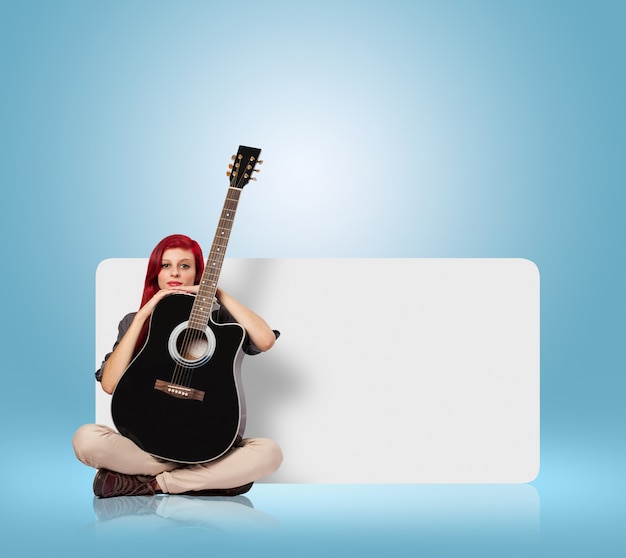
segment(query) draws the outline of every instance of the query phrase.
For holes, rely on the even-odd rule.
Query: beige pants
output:
[[[158,459],[140,449],[136,444],[107,426],[92,424],[88,424],[79,428],[75,434],[72,441],[76,457],[86,465],[99,469],[104,468],[121,473],[133,475],[137,474],[155,476],[163,492],[177,494],[195,490],[238,487],[258,480],[276,471],[282,462],[282,453],[280,448],[273,440],[262,438],[254,438],[244,439],[240,445],[215,461],[200,464],[188,465]]]

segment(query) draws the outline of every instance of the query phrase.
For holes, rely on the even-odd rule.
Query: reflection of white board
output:
[[[519,259],[225,259],[220,286],[265,318],[282,335],[271,352],[243,359],[243,374],[248,414],[247,436],[272,437],[283,447],[284,461],[280,470],[266,480],[270,482],[330,483],[516,483],[533,481],[539,469],[539,273],[531,261]],[[99,264],[96,277],[96,368],[114,343],[120,317],[139,306],[147,259],[108,259]],[[108,396],[96,386],[96,422],[111,424]]]

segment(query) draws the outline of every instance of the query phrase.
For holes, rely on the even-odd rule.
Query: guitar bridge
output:
[[[187,387],[157,379],[154,386],[154,389],[161,391],[173,397],[184,399],[203,401],[205,393],[204,391]]]

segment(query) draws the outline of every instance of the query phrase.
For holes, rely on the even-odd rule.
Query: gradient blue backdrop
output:
[[[90,471],[75,461],[69,442],[76,426],[93,420],[94,278],[97,263],[108,257],[145,257],[159,237],[184,231],[208,246],[226,188],[225,167],[239,143],[263,147],[265,162],[259,181],[246,189],[229,251],[231,257],[525,257],[537,263],[541,274],[542,465],[535,485],[541,498],[541,540],[531,549],[534,555],[609,555],[609,548],[625,549],[617,530],[624,524],[624,310],[624,194],[626,3],[619,1],[292,1],[0,1],[0,165],[3,299],[1,348],[2,519],[5,546],[20,545],[20,556],[60,547],[87,553],[92,544],[77,533],[77,525],[90,522]],[[403,532],[403,518],[368,534],[367,550],[374,554],[430,551],[466,554],[468,548]],[[364,552],[352,539],[358,529],[327,528],[322,509],[299,535],[304,548]],[[372,495],[374,506],[398,493],[382,486]],[[486,533],[477,546],[484,550],[499,535]],[[520,546],[500,536],[509,555]],[[362,487],[348,497],[359,500],[368,490]],[[279,540],[266,545],[279,553]]]

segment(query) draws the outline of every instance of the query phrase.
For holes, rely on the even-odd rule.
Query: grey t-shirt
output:
[[[118,336],[111,351],[104,358],[100,367],[95,373],[96,380],[101,382],[102,370],[104,364],[118,345],[130,326],[137,312],[132,312],[123,317],[118,326]],[[216,305],[217,309],[213,311],[212,317],[214,322],[219,323],[235,323],[236,321],[224,306]],[[246,333],[242,346],[243,352],[248,355],[255,355],[261,352],[251,341]],[[278,330],[273,330],[277,339],[280,334]]]

